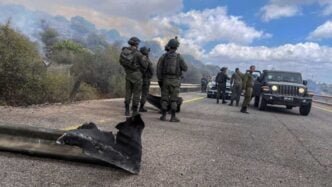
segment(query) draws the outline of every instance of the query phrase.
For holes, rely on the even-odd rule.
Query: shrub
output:
[[[9,22],[5,25],[0,25],[0,97],[9,105],[25,105],[41,103],[45,101],[45,95],[43,81],[46,75],[46,68],[39,55],[36,46],[25,37],[11,28]]]
[[[74,99],[77,101],[86,100],[90,100],[97,99],[99,98],[97,89],[93,87],[92,86],[85,83],[82,83],[78,92]]]
[[[72,79],[68,74],[55,72],[48,72],[48,73],[44,81],[45,88],[45,92],[47,93],[46,101],[50,103],[57,103],[61,102],[62,103],[68,101],[70,92],[72,85]]]

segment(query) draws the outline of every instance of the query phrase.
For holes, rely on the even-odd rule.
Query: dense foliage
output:
[[[113,45],[109,44],[103,36],[96,34],[90,34],[85,38],[75,39],[64,39],[58,34],[56,30],[46,26],[40,34],[40,40],[42,45],[34,43],[20,33],[11,28],[9,23],[0,27],[0,104],[15,105],[27,105],[43,103],[65,102],[73,100],[79,100],[118,97],[124,97],[125,79],[125,74],[123,69],[119,63],[120,46],[117,44]],[[183,82],[190,83],[199,83],[202,75],[206,75],[211,74],[211,68],[195,60],[195,64],[189,63],[194,60],[190,56],[186,58],[190,70],[184,74]],[[157,43],[150,41],[143,44],[154,48],[155,53],[151,54],[151,58],[155,63],[163,51]],[[43,52],[37,50],[39,46]]]

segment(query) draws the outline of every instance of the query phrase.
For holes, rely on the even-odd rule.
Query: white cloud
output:
[[[262,20],[267,22],[272,20],[284,17],[291,17],[298,14],[299,13],[299,9],[297,6],[283,5],[270,4],[265,6],[261,9],[261,12],[263,12],[262,16]]]
[[[315,43],[307,42],[308,43],[288,44],[273,48],[269,48],[264,46],[259,46],[255,47],[251,46],[243,46],[235,44],[219,44],[209,53],[209,57],[219,59],[217,58],[226,59],[232,61],[243,61],[248,62],[252,61],[273,62],[291,62],[307,63],[305,62],[314,63],[320,63],[327,62],[332,63],[332,48],[320,46],[319,44]]]
[[[271,48],[263,46],[259,46],[255,47],[251,46],[245,46],[234,44],[219,44],[204,57],[210,62],[224,66],[225,65],[232,68],[239,66],[243,69],[248,67],[250,64],[256,64],[258,69],[269,69],[273,67],[279,69],[293,71],[297,71],[305,73],[306,77],[314,75],[321,80],[331,82],[331,78],[332,54],[332,48],[320,45],[316,43],[306,42],[308,43],[287,44],[277,47]],[[320,75],[316,75],[318,71]]]
[[[181,44],[180,52],[190,54],[201,60],[206,52],[203,48],[204,44],[211,42],[230,42],[240,44],[251,44],[254,40],[271,37],[271,35],[262,31],[259,31],[252,27],[247,25],[240,17],[232,16],[228,15],[226,7],[218,7],[214,9],[207,9],[200,11],[194,10],[183,13],[179,13],[173,16],[167,17],[155,17],[153,20],[155,26],[165,33],[158,38],[168,38],[176,36],[174,35],[179,35]]]
[[[184,13],[180,13],[167,19],[174,24],[181,28],[186,28],[182,29],[185,34],[186,38],[194,41],[195,43],[202,44],[212,41],[218,41],[240,43],[245,44],[252,43],[255,39],[259,39],[268,36],[270,36],[262,31],[257,31],[254,27],[248,26],[245,22],[241,20],[241,17],[233,16],[228,15],[226,7],[218,7],[214,9],[206,9],[202,11],[197,11],[195,10]]]
[[[311,40],[316,40],[327,39],[332,38],[332,21],[328,21],[323,24],[317,27],[314,31],[309,34],[308,39]]]
[[[260,11],[262,20],[267,22],[272,20],[281,18],[286,17],[290,17],[298,15],[302,13],[301,11],[301,7],[311,5],[318,4],[322,9],[320,13],[322,15],[327,16],[332,14],[332,1],[330,0],[270,0],[269,3],[262,7]]]

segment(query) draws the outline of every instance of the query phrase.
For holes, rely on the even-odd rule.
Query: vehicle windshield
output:
[[[288,82],[302,84],[302,78],[300,73],[281,72],[268,72],[266,76],[266,80],[269,81],[286,82]]]

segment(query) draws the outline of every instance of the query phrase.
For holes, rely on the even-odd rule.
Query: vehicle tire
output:
[[[259,98],[259,96],[255,96],[254,105],[256,107],[258,107],[259,103],[260,96]]]
[[[310,104],[301,106],[299,110],[301,115],[305,116],[309,115],[309,114],[311,110],[311,102]]]
[[[267,103],[263,96],[264,95],[260,95],[259,99],[259,103],[258,106],[259,110],[263,111],[266,110]]]
[[[287,107],[285,108],[290,110],[294,107],[290,106],[286,106]]]

